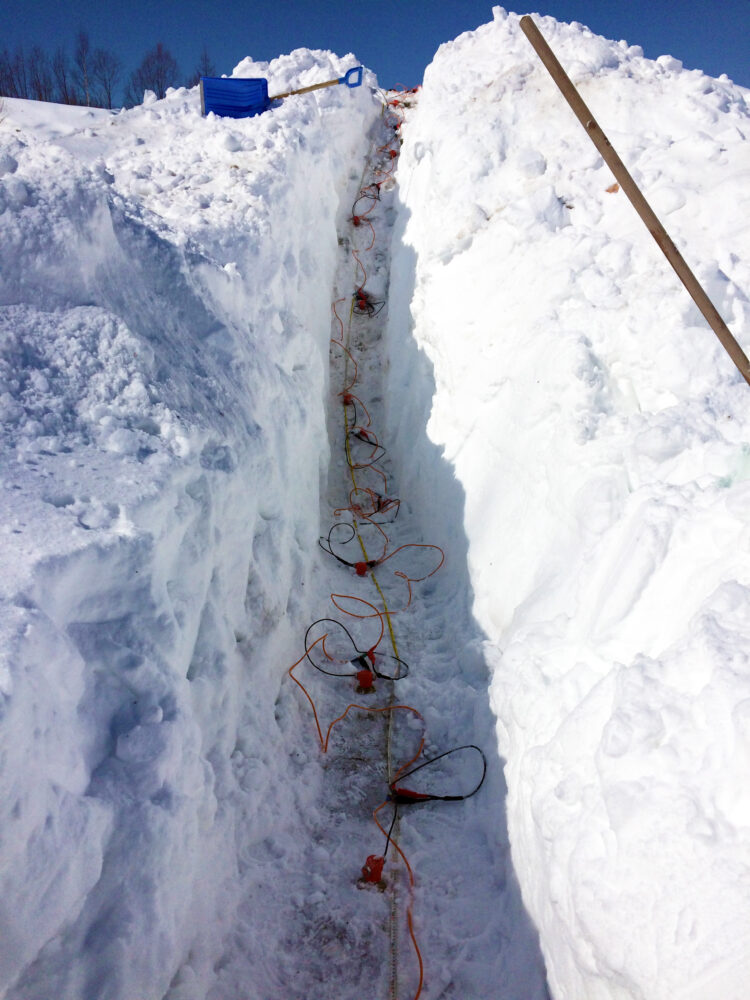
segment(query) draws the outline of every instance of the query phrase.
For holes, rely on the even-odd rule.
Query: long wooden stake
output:
[[[521,28],[587,133],[680,279],[697,306],[746,381],[750,385],[750,362],[697,279],[669,236],[623,163],[531,18],[527,14],[520,19]]]

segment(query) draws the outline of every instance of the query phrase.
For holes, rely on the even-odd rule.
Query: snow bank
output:
[[[492,23],[441,47],[427,72],[420,103],[406,130],[399,172],[402,205],[395,235],[390,304],[390,439],[401,454],[401,488],[428,507],[436,496],[449,498],[434,515],[466,529],[476,617],[487,637],[499,742],[508,764],[510,836],[525,900],[540,930],[553,995],[558,998],[743,998],[750,969],[750,803],[746,778],[750,757],[750,638],[747,506],[750,501],[748,389],[699,315],[520,32],[517,16],[496,7]],[[750,345],[750,155],[750,91],[681,67],[676,59],[645,60],[639,48],[598,38],[581,25],[535,20],[746,351]],[[463,490],[436,479],[435,445],[443,449]],[[429,414],[429,440],[413,447],[412,427]]]
[[[205,997],[221,941],[235,918],[239,826],[246,849],[267,832],[257,815],[275,806],[274,784],[288,757],[270,752],[280,741],[272,707],[294,643],[284,619],[310,576],[319,528],[318,473],[327,459],[324,404],[337,219],[350,205],[371,126],[380,108],[366,85],[355,92],[337,87],[244,122],[200,117],[198,91],[172,91],[165,99],[117,114],[7,100],[0,135],[0,389],[4,558],[0,619],[0,996],[70,998]],[[263,68],[281,88],[343,73],[355,60],[301,49]],[[251,747],[238,738],[239,724],[256,729]]]

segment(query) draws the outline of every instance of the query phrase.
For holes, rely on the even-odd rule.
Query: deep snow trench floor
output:
[[[391,229],[397,207],[395,171],[403,116],[415,98],[391,92],[367,159],[346,232],[339,235],[340,257],[332,318],[329,407],[330,466],[321,497],[321,548],[325,550],[320,619],[307,623],[299,643],[306,653],[294,666],[277,702],[277,719],[294,742],[300,786],[295,793],[310,837],[301,866],[270,889],[281,897],[270,910],[287,914],[277,948],[266,958],[264,975],[278,992],[301,998],[423,997],[468,1000],[491,996],[529,1000],[548,996],[536,936],[523,909],[511,865],[504,814],[505,791],[488,702],[487,675],[463,570],[445,564],[440,539],[422,537],[420,515],[398,491],[398,465],[409,456],[390,456],[384,436],[383,388]],[[402,800],[397,809],[389,786],[399,785],[423,796],[454,796],[464,801]],[[282,845],[268,850],[280,864],[288,853]],[[434,758],[441,758],[410,777],[411,770]]]

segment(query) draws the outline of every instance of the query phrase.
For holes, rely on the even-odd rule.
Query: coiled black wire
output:
[[[368,650],[362,650],[358,648],[351,634],[341,622],[331,618],[322,618],[315,621],[309,626],[305,635],[305,646],[307,658],[314,668],[326,675],[336,677],[354,677],[363,669],[369,670],[380,679],[393,681],[402,679],[409,674],[409,666],[405,661],[398,657],[388,654],[375,653],[375,663],[370,659]],[[323,623],[330,623],[339,627],[347,637],[355,654],[348,662],[352,669],[341,672],[326,669],[313,659],[310,653],[309,636],[314,627]],[[396,666],[393,674],[385,674],[378,666],[378,660],[384,661],[389,660],[393,661]]]

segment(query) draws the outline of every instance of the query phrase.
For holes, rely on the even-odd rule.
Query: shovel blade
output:
[[[231,78],[201,77],[202,110],[204,115],[210,112],[222,117],[239,118],[251,117],[260,114],[270,107],[268,92],[268,81],[264,78]]]

